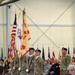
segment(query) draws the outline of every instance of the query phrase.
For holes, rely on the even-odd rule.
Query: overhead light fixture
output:
[[[14,2],[18,1],[20,0],[0,0],[0,6],[6,5]]]

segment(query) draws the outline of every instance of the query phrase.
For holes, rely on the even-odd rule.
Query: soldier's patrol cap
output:
[[[34,50],[32,51],[36,50],[33,48],[29,48],[29,50]]]
[[[41,54],[41,50],[37,49],[36,48],[35,52],[40,52]]]
[[[64,48],[61,49],[67,51],[67,48],[62,47]]]

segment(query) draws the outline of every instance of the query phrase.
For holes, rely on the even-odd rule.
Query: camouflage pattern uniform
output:
[[[20,75],[33,75],[34,73],[34,56],[28,57],[25,56],[21,58],[21,63],[20,67],[21,67]],[[26,72],[26,70],[27,69],[30,71]]]
[[[12,61],[11,63],[12,71],[12,75],[19,75],[19,69],[18,71],[19,65],[19,61],[18,54],[16,52],[15,57]]]
[[[22,57],[20,59],[20,67],[21,71],[20,69],[20,75],[26,75],[27,74],[26,71],[26,56]]]
[[[14,75],[14,69],[13,68],[14,64],[14,60],[13,58],[10,64],[11,64],[11,69],[12,75]]]
[[[62,71],[62,75],[67,75],[68,71],[67,70],[68,65],[71,63],[71,56],[67,54],[66,55],[62,55],[62,57],[60,65],[60,70]]]
[[[34,65],[34,75],[43,75],[44,71],[44,62],[42,58],[40,57],[36,58],[38,59],[35,58]]]
[[[30,57],[28,57],[28,67],[29,71],[27,75],[33,75],[34,73],[34,62],[35,56],[34,55]]]

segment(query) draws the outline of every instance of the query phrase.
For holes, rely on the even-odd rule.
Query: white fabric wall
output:
[[[31,38],[31,40],[29,42],[30,47],[34,46],[32,47],[37,48],[37,44],[39,48],[42,49],[42,45],[44,45],[45,55],[47,60],[47,49],[49,45],[51,49],[51,53],[54,49],[54,51],[56,55],[57,58],[58,56],[58,51],[61,50],[62,46],[68,47],[69,44],[71,55],[74,55],[72,54],[73,48],[74,43],[75,45],[74,40],[75,42],[74,38],[75,36],[73,24],[74,26],[75,24],[74,18],[75,16],[74,14],[75,8],[74,9],[75,3],[73,1],[75,0],[20,0],[18,3],[17,1],[15,6],[15,4],[12,4],[11,11],[11,24],[13,24],[14,16],[15,12],[17,12],[17,14],[18,14],[20,10],[18,8],[16,5],[18,5],[23,11],[24,6],[25,7],[27,14],[28,18],[27,16],[27,24],[28,22]],[[2,24],[6,24],[6,6],[2,6],[4,7],[0,7],[1,10],[0,11],[1,12],[0,17],[1,15],[0,22],[0,26],[1,24],[0,29],[1,37],[0,42],[1,40],[1,45],[2,45],[4,46],[5,49],[6,47],[7,46],[2,44],[4,41],[4,44],[5,44],[6,40],[6,37],[4,37],[6,33],[5,27],[2,27],[1,23]],[[35,43],[34,43],[42,34],[42,32],[40,31],[41,30],[44,32],[47,30],[48,28],[48,31]],[[40,30],[38,29],[35,25],[35,24],[40,28]],[[72,3],[73,2],[74,4],[70,7],[69,7]],[[50,27],[50,25],[52,25],[53,23],[53,26]],[[59,18],[58,20],[56,19]],[[60,15],[60,19],[59,17]],[[3,14],[5,15],[2,15]],[[5,55],[6,57],[6,54]]]

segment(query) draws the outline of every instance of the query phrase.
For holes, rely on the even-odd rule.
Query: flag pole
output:
[[[23,25],[22,30],[23,28],[22,33],[23,33],[24,29],[24,19],[25,7],[23,11],[22,9],[23,20],[23,24],[22,27]],[[19,69],[21,64],[20,60],[22,56],[22,47],[21,49],[20,47],[21,51],[20,53],[19,51],[20,56],[18,56],[19,58]],[[22,34],[22,35],[23,35],[23,34]]]
[[[24,19],[25,9],[24,7],[23,14],[23,31],[24,29]]]
[[[24,30],[24,21],[25,13],[25,9],[24,7],[23,14],[23,32]],[[26,66],[28,70],[28,55],[26,57],[26,64],[27,66]]]

